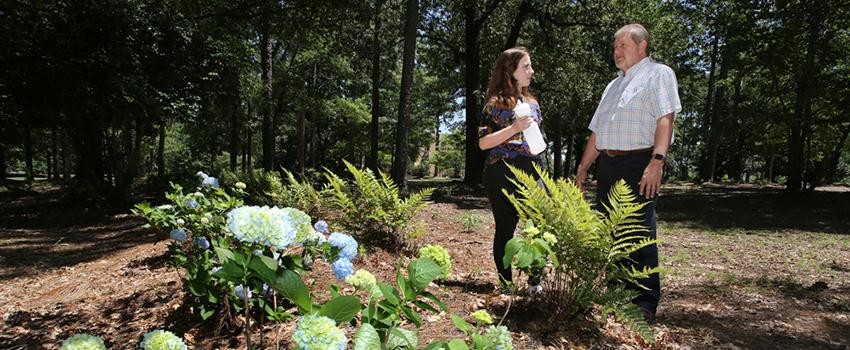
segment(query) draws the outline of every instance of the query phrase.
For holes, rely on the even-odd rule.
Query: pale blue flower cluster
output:
[[[512,341],[511,334],[505,326],[489,326],[487,332],[486,336],[495,346],[496,344],[496,349],[503,350],[512,350]]]
[[[140,344],[140,348],[144,350],[187,350],[187,347],[181,339],[171,332],[162,330],[156,330],[144,334],[142,342]]]
[[[188,198],[190,199],[186,200],[186,206],[192,209],[198,208],[199,204],[194,198]]]
[[[251,289],[242,285],[239,285],[234,288],[234,292],[239,299],[242,300],[249,299],[253,296],[252,295]]]
[[[352,237],[344,233],[334,232],[329,236],[328,242],[330,245],[339,249],[339,257],[349,260],[352,260],[356,257],[358,249],[358,244],[356,240]]]
[[[202,186],[217,187],[219,187],[219,182],[217,178],[208,176],[208,175],[201,171],[195,174],[202,180]]]
[[[354,267],[351,261],[342,257],[333,262],[332,267],[333,271],[335,275],[338,280],[343,280],[354,272]]]
[[[177,229],[173,229],[170,233],[170,238],[179,242],[185,242],[187,238],[186,232],[183,229],[179,228],[175,228]]]
[[[316,231],[320,233],[325,234],[328,232],[329,228],[328,223],[323,220],[319,220],[313,226],[315,230]]]
[[[292,244],[295,239],[298,227],[289,215],[291,211],[284,210],[276,207],[243,206],[234,209],[227,214],[227,222],[230,233],[238,240],[242,242],[261,244],[278,250],[282,250]]]
[[[307,315],[300,318],[297,324],[295,332],[293,336],[293,341],[296,345],[295,350],[344,350],[347,340],[343,331],[336,327],[336,322],[328,317],[315,315]]]
[[[81,333],[73,336],[65,340],[62,344],[60,350],[105,350],[106,348],[104,343],[102,339],[96,336],[90,335],[85,333]]]

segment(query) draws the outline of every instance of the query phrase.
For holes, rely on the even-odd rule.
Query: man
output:
[[[616,181],[624,179],[633,191],[638,190],[638,201],[649,202],[642,213],[650,238],[656,239],[656,223],[655,206],[663,175],[665,159],[672,137],[674,115],[681,111],[675,74],[669,67],[654,62],[649,58],[650,44],[648,31],[641,24],[629,24],[620,29],[615,33],[614,54],[616,65],[620,70],[617,77],[606,88],[596,111],[589,126],[591,133],[577,171],[576,182],[581,190],[587,175],[587,169],[599,158],[597,170],[597,210],[604,211],[607,203],[609,190]],[[658,273],[639,281],[648,291],[628,283],[626,287],[641,293],[632,301],[640,307],[644,317],[650,323],[654,322],[656,309],[660,299],[660,283]],[[631,257],[635,260],[634,267],[640,269],[658,266],[657,245],[650,245],[636,252]]]

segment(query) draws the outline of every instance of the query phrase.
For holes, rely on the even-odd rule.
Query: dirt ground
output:
[[[843,188],[823,190],[797,197],[784,196],[777,188],[752,186],[699,186],[676,184],[666,186],[658,207],[661,262],[668,270],[662,277],[662,301],[655,326],[657,343],[645,344],[626,328],[610,319],[601,329],[598,310],[571,320],[549,318],[523,297],[515,298],[503,323],[512,331],[515,349],[849,349],[850,338],[850,193]],[[178,271],[166,264],[167,237],[142,228],[143,222],[119,206],[101,205],[99,210],[68,201],[64,190],[44,185],[32,191],[0,192],[0,349],[56,349],[69,336],[83,331],[103,337],[110,349],[135,349],[144,332],[159,328],[173,330],[195,349],[245,348],[241,329],[225,330],[217,335],[211,326],[198,322],[184,298]],[[453,258],[453,274],[448,280],[430,288],[450,307],[451,314],[426,314],[420,333],[420,343],[463,336],[449,321],[452,314],[463,315],[481,308],[489,310],[499,321],[509,301],[494,291],[495,273],[491,253],[493,221],[487,200],[474,189],[442,184],[434,201],[418,218],[426,221],[428,234],[413,241],[414,246],[434,243],[446,246]],[[380,280],[392,281],[399,255],[377,250],[355,260],[355,267],[371,270]],[[269,323],[252,337],[255,346],[262,335],[265,349],[288,348],[294,324],[290,322],[279,325]],[[333,280],[329,267],[320,263],[304,278],[316,294],[323,295]],[[481,223],[467,233],[459,220],[467,212],[481,217]]]

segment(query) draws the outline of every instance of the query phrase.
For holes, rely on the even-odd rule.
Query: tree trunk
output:
[[[528,17],[528,15],[534,11],[534,7],[529,0],[523,0],[519,7],[514,20],[513,24],[510,29],[507,39],[503,47],[503,51],[511,48],[516,46],[517,41],[525,21]]]
[[[159,128],[158,133],[158,140],[157,161],[156,159],[158,177],[164,178],[166,172],[165,165],[165,149],[166,127],[166,122],[163,120]]]
[[[402,71],[401,90],[400,95],[398,120],[396,129],[395,154],[391,172],[391,176],[401,190],[406,189],[406,175],[408,163],[408,138],[410,123],[411,97],[413,84],[413,74],[414,62],[416,51],[416,31],[419,19],[419,7],[418,0],[407,0],[406,7]]]
[[[704,109],[702,133],[703,137],[710,135],[710,132],[714,125],[712,123],[713,117],[712,110],[714,93],[715,77],[715,72],[717,61],[718,50],[719,42],[718,35],[715,33],[712,40],[712,47],[709,72],[708,87]],[[700,168],[700,181],[711,181],[712,174],[711,174],[709,163],[709,150],[707,146],[703,151],[703,155],[702,158],[703,162]]]
[[[298,168],[298,173],[303,177],[305,174],[305,160],[306,136],[306,132],[305,128],[306,121],[305,112],[301,111],[298,115]]]
[[[58,126],[54,125],[51,132],[51,148],[49,160],[50,164],[49,169],[50,167],[49,175],[50,179],[55,180],[59,178],[58,169],[58,145],[59,131]]]
[[[789,148],[789,159],[786,192],[791,194],[798,193],[802,187],[802,181],[804,158],[804,131],[808,126],[810,117],[808,112],[811,102],[810,87],[815,67],[815,52],[817,48],[819,31],[823,20],[816,9],[816,4],[809,8],[813,11],[808,14],[808,36],[805,59],[801,66],[800,72],[797,78],[796,95],[794,114],[789,124],[790,135],[788,144]]]
[[[275,166],[275,137],[273,107],[274,98],[272,84],[273,73],[272,69],[273,65],[273,59],[272,55],[273,49],[270,30],[270,21],[269,14],[264,14],[264,18],[260,35],[260,46],[262,73],[261,79],[263,84],[262,95],[262,115],[263,113],[262,126],[263,162],[264,171],[273,171]]]
[[[33,150],[31,133],[32,133],[31,127],[29,121],[25,119],[24,123],[24,146],[25,168],[25,180],[28,184],[32,183],[34,179],[33,160]]]
[[[6,179],[7,175],[6,169],[7,167],[5,155],[5,149],[4,144],[0,143],[0,183],[2,183],[2,181]]]
[[[67,129],[63,129],[61,136],[62,150],[62,159],[63,181],[65,184],[69,184],[70,180],[70,152],[68,132]]]
[[[717,157],[721,136],[723,132],[723,124],[722,120],[726,111],[726,102],[725,97],[726,87],[725,84],[718,87],[716,93],[712,109],[708,141],[706,146],[707,152],[705,167],[705,180],[710,181],[715,181],[718,177],[716,173],[717,161]],[[726,79],[728,74],[728,46],[723,48],[719,78],[721,81]]]
[[[230,143],[229,147],[230,159],[230,171],[235,172],[237,168],[237,163],[238,159],[240,138],[239,135],[239,115],[238,98],[233,98],[230,102],[231,111],[230,122]]]
[[[371,94],[372,104],[372,111],[369,136],[370,142],[369,156],[367,161],[367,165],[376,175],[378,172],[378,151],[379,129],[380,103],[380,31],[381,25],[380,14],[383,0],[375,0],[374,28],[372,42],[372,90]]]
[[[250,131],[247,133],[246,148],[246,160],[247,158],[246,165],[246,170],[253,170],[253,137],[253,133],[254,132]]]

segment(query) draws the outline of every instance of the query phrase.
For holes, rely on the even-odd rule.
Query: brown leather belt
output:
[[[648,152],[654,150],[653,146],[652,147],[634,150],[599,150],[600,152],[605,154],[611,157],[621,156],[634,154]]]

